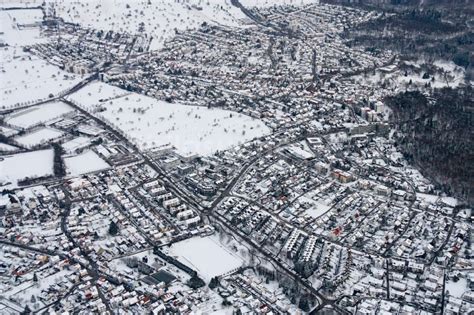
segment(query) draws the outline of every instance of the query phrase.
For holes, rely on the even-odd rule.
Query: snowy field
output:
[[[34,25],[42,22],[43,14],[41,10],[12,10],[4,11],[0,10],[0,18],[1,24],[0,41],[10,46],[0,50],[0,108],[9,108],[23,104],[27,104],[41,100],[47,99],[50,94],[56,95],[78,83],[80,79],[22,50],[24,46],[47,42],[47,38],[41,36],[39,27]],[[12,1],[3,6],[15,5]],[[41,4],[39,1],[31,4],[37,6]],[[25,24],[31,25],[24,28]]]
[[[39,0],[0,0],[0,8],[17,7],[33,7],[37,6],[43,2]]]
[[[429,203],[436,203],[439,201],[444,203],[452,207],[454,207],[458,204],[458,200],[456,198],[452,197],[444,197],[430,194],[418,193],[416,195],[418,199],[420,199]]]
[[[89,145],[91,143],[91,139],[87,137],[83,136],[79,136],[75,138],[63,143],[62,146],[66,153],[73,152],[76,150]]]
[[[449,291],[450,296],[452,296],[461,299],[465,293],[469,292],[468,280],[466,278],[462,277],[456,282],[455,282],[451,279],[446,282],[446,287],[445,291],[447,292]]]
[[[138,33],[140,23],[144,23],[144,32],[152,36],[151,49],[160,49],[164,42],[174,36],[176,32],[199,27],[204,22],[232,26],[239,26],[239,19],[245,18],[242,12],[231,4],[229,0],[188,0],[184,1],[166,0],[154,0],[149,3],[147,0],[138,0],[134,1],[122,0],[92,1],[54,0],[49,1],[55,3],[57,14],[67,21],[78,23],[85,27],[89,27],[97,29],[118,31],[119,32]]]
[[[11,114],[6,117],[5,122],[13,126],[14,126],[26,129],[41,123],[45,123],[49,121],[71,112],[74,110],[71,106],[61,102],[53,102],[40,105],[30,107],[23,110],[18,111]]]
[[[0,108],[11,108],[19,105],[32,103],[40,100],[44,100],[48,98],[50,94],[57,95],[61,92],[70,88],[80,82],[80,78],[63,71],[57,67],[41,60],[37,57],[24,52],[19,48],[10,47],[0,51],[0,90],[1,104]]]
[[[242,259],[231,252],[220,244],[215,237],[195,237],[173,244],[170,248],[170,255],[175,256],[183,263],[196,270],[201,277],[207,282],[213,277],[221,275],[240,267],[243,263]]]
[[[14,152],[20,149],[18,148],[4,143],[0,143],[0,152],[8,152],[6,153]]]
[[[12,47],[30,45],[47,41],[47,39],[41,36],[39,27],[23,27],[21,25],[41,22],[43,16],[41,10],[7,10],[9,11],[0,10],[1,31],[0,40]]]
[[[6,137],[10,137],[15,135],[19,133],[19,131],[15,129],[3,126],[0,126],[0,134]]]
[[[247,7],[262,7],[262,8],[281,5],[298,5],[315,4],[319,3],[319,0],[240,0],[241,4]]]
[[[95,83],[87,86],[71,96],[69,98],[90,112],[95,112],[100,105],[107,109],[97,114],[106,120],[114,127],[122,131],[143,149],[147,149],[170,144],[174,146],[180,154],[187,156],[196,154],[201,155],[209,155],[219,151],[225,150],[258,137],[270,134],[270,129],[261,121],[248,116],[225,110],[217,109],[209,109],[204,107],[183,105],[175,103],[171,104],[134,93],[102,103],[98,100],[124,95],[124,90],[102,83]]]
[[[94,152],[90,150],[75,156],[65,157],[64,160],[68,175],[77,176],[106,169],[110,167],[109,165]]]
[[[0,186],[4,187],[7,183],[9,188],[17,187],[17,182],[27,177],[31,178],[35,178],[54,174],[53,169],[53,162],[54,154],[52,149],[46,149],[48,150],[43,150],[14,154],[15,155],[0,156]]]
[[[46,128],[41,128],[34,131],[30,133],[25,134],[25,135],[14,138],[17,143],[25,147],[31,147],[40,144],[45,143],[61,137],[65,134],[63,132],[56,129],[45,127]]]
[[[392,86],[400,90],[404,90],[408,87],[412,88],[423,87],[428,84],[433,88],[437,88],[450,87],[455,88],[464,83],[465,71],[463,68],[456,65],[451,61],[437,60],[432,63],[432,67],[436,70],[435,74],[423,79],[424,72],[421,67],[426,62],[423,60],[419,60],[416,62],[412,62],[404,61],[405,65],[413,67],[413,70],[397,70],[393,72],[387,73],[378,70],[374,74],[353,76],[356,82],[361,82],[365,84],[373,85],[380,84],[380,82],[386,82],[388,86]]]
[[[41,10],[39,9],[31,9],[29,10],[10,10],[6,11],[6,12],[11,19],[10,20],[10,21],[15,23],[20,26],[21,29],[24,25],[30,24],[37,23],[41,22],[43,18],[43,14]],[[36,5],[40,5],[39,3]]]

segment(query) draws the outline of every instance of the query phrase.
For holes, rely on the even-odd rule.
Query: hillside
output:
[[[387,98],[386,102],[393,111],[392,119],[400,132],[398,141],[400,148],[409,162],[415,163],[425,174],[432,178],[446,191],[467,199],[472,203],[474,199],[474,132],[472,128],[474,121],[474,95],[471,87],[452,89],[447,88],[435,91],[429,98],[417,91],[413,92],[406,92]]]

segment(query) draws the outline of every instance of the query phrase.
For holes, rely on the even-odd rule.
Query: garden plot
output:
[[[110,166],[94,152],[89,150],[85,152],[78,155],[69,157],[65,157],[64,160],[68,174],[73,176],[77,176],[93,172],[104,170],[109,168]]]
[[[80,78],[64,71],[30,54],[23,52],[21,48],[9,47],[0,51],[0,86],[1,108],[11,108],[22,105],[30,104],[39,101],[48,99],[51,93],[55,96],[80,82]]]
[[[10,188],[14,188],[18,186],[18,181],[28,178],[32,179],[40,177],[54,175],[53,166],[53,162],[54,154],[52,149],[46,149],[48,150],[43,150],[14,154],[15,155],[0,156],[0,185],[3,188],[9,187]]]
[[[25,147],[31,147],[36,145],[45,143],[59,138],[65,134],[63,132],[53,128],[43,127],[32,132],[19,137],[15,137],[14,140],[19,144]]]
[[[7,116],[4,122],[13,126],[25,129],[47,122],[71,112],[74,110],[71,106],[61,102],[54,102],[30,107],[13,113]]]
[[[262,136],[270,134],[270,129],[261,121],[248,116],[225,110],[217,109],[209,109],[205,107],[185,105],[174,103],[168,103],[134,93],[119,97],[126,91],[101,83],[97,83],[85,87],[69,98],[90,112],[95,112],[101,107],[101,111],[97,115],[104,119],[113,127],[120,130],[142,149],[150,149],[156,147],[168,145],[174,146],[179,154],[186,156],[195,155],[211,155],[217,151],[221,151]],[[105,99],[109,101],[99,102]]]
[[[71,1],[56,1],[57,14],[67,21],[81,24],[86,27],[104,30],[111,30],[119,32],[138,33],[139,29],[152,36],[151,49],[160,49],[164,42],[174,36],[176,32],[199,27],[204,22],[232,26],[239,26],[239,19],[246,17],[239,9],[231,5],[231,0],[191,0],[183,1],[155,0],[150,2],[146,0],[132,1],[118,0],[100,2],[92,1],[75,2]]]
[[[215,237],[194,237],[189,239],[175,243],[171,246],[169,251],[171,256],[176,256],[178,260],[193,269],[197,271],[200,276],[207,282],[212,278],[229,272],[243,265],[243,259],[237,256],[218,242]]]

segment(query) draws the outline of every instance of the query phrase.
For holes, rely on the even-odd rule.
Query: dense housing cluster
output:
[[[184,4],[187,14],[194,15],[209,7],[226,17],[240,12],[230,24],[205,21],[188,30],[180,28],[156,50],[156,37],[141,24],[140,30],[108,30],[74,23],[56,14],[54,5],[46,4],[36,8],[8,8],[1,11],[11,34],[35,34],[26,42],[16,42],[12,35],[0,43],[10,65],[0,75],[10,76],[0,113],[0,313],[121,313],[186,314],[222,312],[226,314],[291,314],[329,312],[357,314],[466,314],[473,311],[472,211],[466,203],[446,195],[401,154],[385,96],[414,86],[429,90],[426,79],[435,84],[458,82],[459,68],[445,69],[444,80],[424,78],[418,65],[400,59],[389,50],[370,50],[350,45],[342,35],[349,28],[381,18],[379,13],[318,3],[248,8],[234,0],[224,6]],[[21,95],[21,88],[39,90],[24,81],[29,73],[26,64],[42,69],[61,85],[33,96]],[[140,19],[149,14],[129,6],[151,6],[147,2],[122,5],[127,18]]]

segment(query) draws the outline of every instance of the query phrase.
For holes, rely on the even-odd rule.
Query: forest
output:
[[[433,179],[442,190],[459,197],[466,199],[472,205],[474,201],[474,132],[473,127],[474,119],[474,97],[472,87],[468,86],[456,89],[447,88],[435,90],[432,95],[427,96],[418,91],[403,92],[387,98],[386,102],[393,111],[392,120],[396,125],[399,132],[398,145],[408,161],[418,166],[424,175]]]

